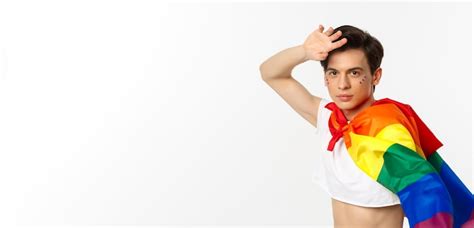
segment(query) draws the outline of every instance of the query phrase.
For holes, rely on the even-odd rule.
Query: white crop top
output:
[[[344,143],[343,138],[340,138],[335,145],[334,150],[331,152],[326,149],[332,136],[329,130],[328,123],[331,111],[323,106],[332,101],[323,98],[319,106],[318,112],[316,132],[319,136],[321,144],[321,148],[317,151],[318,155],[316,156],[315,167],[313,173],[312,181],[322,187],[332,198],[348,203],[360,206],[371,207],[380,207],[400,204],[399,197],[379,183],[371,179],[368,175],[358,168],[349,155]]]

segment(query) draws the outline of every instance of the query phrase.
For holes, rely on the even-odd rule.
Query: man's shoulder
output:
[[[375,106],[380,105],[378,108],[383,111],[386,115],[391,115],[391,116],[399,114],[401,114],[408,117],[411,116],[415,115],[415,113],[413,109],[409,104],[402,102],[389,98],[382,98],[384,99],[380,99],[375,102],[374,101]]]

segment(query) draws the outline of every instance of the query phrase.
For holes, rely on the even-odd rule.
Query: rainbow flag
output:
[[[384,98],[376,101],[369,107],[357,114],[349,123],[340,109],[332,101],[325,106],[332,111],[328,124],[333,137],[329,143],[328,150],[332,151],[335,144],[342,136],[349,155],[358,167],[371,178],[398,195],[403,209],[411,228],[440,227],[466,227],[474,224],[474,198],[472,194],[436,151],[443,145],[424,123],[410,106],[388,98]]]

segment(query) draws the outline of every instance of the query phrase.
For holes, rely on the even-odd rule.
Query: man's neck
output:
[[[358,106],[353,108],[354,109],[346,110],[342,110],[343,113],[348,121],[352,121],[352,120],[358,113],[371,106],[373,102],[376,102],[372,94],[370,97]]]

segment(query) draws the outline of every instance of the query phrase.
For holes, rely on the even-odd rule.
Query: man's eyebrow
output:
[[[354,67],[349,69],[346,71],[358,70],[356,69],[361,70],[363,71],[363,68],[361,67]],[[339,71],[333,68],[329,68],[331,67],[327,68],[325,72],[332,70],[337,72]]]

